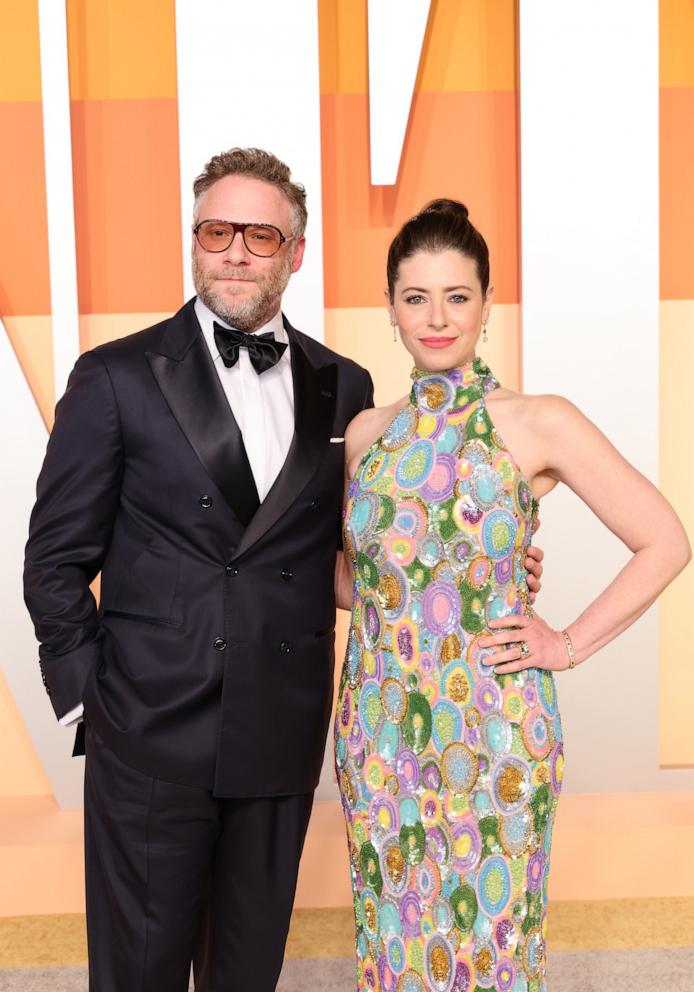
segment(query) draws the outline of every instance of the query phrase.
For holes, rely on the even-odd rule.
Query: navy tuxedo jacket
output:
[[[335,611],[333,570],[340,535],[344,446],[329,439],[343,436],[348,422],[374,399],[371,378],[365,370],[298,331],[287,322],[294,390],[295,432],[287,460],[266,499],[255,509],[255,486],[241,437],[190,302],[169,320],[81,355],[59,405],[38,484],[26,553],[25,598],[36,628],[43,680],[59,718],[82,701],[91,726],[126,764],[156,777],[210,789],[224,797],[294,794],[313,790],[319,778],[332,701]],[[88,586],[101,571],[101,593],[98,611]]]

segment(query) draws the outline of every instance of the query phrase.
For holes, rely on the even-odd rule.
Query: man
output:
[[[368,372],[294,329],[280,311],[282,292],[303,261],[306,195],[275,156],[255,149],[234,149],[214,157],[194,184],[193,271],[197,296],[169,320],[81,356],[59,405],[42,472],[27,545],[26,598],[39,638],[43,678],[58,718],[67,723],[85,713],[85,843],[90,986],[99,992],[183,992],[204,909],[210,910],[205,942],[205,982],[212,989],[274,990],[280,971],[304,837],[323,756],[333,688],[335,602],[333,580],[340,530],[345,426],[361,409],[372,404],[372,382]],[[98,611],[88,585],[101,571],[101,599]]]
[[[186,989],[208,870],[212,866],[210,973],[211,988],[274,989],[282,959],[302,845],[322,761],[332,698],[335,608],[332,579],[340,526],[344,431],[351,418],[373,399],[369,373],[292,328],[279,309],[290,275],[300,269],[304,251],[305,194],[278,159],[262,151],[236,149],[213,158],[196,182],[193,268],[197,299],[157,326],[82,355],[60,403],[40,480],[27,549],[26,600],[36,626],[43,676],[58,718],[71,717],[83,703],[86,723],[85,824],[90,981],[95,990]],[[101,600],[98,612],[88,585],[101,570]]]

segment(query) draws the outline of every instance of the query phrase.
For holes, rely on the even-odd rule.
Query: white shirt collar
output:
[[[213,325],[215,321],[226,328],[230,326],[206,306],[199,297],[195,298],[194,309],[195,313],[201,327],[203,335],[214,361],[221,360],[214,338],[214,329]],[[289,341],[284,325],[281,309],[269,321],[255,332],[257,334],[272,331],[276,341],[285,343]],[[279,362],[290,361],[290,355],[289,348],[286,348]]]

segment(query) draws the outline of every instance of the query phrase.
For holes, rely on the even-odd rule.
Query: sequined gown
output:
[[[553,675],[536,669],[499,677],[480,663],[486,652],[477,644],[490,619],[529,609],[524,561],[537,509],[527,482],[491,422],[484,396],[499,385],[481,359],[442,374],[414,370],[410,402],[365,454],[346,492],[344,542],[355,568],[353,610],[335,720],[336,767],[346,821],[355,909],[358,992],[465,992],[488,988],[507,992],[545,992],[545,928],[551,831],[563,772],[562,734]]]

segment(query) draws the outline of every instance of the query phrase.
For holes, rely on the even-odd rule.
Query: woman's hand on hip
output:
[[[569,657],[562,633],[551,628],[544,619],[535,614],[531,616],[513,614],[489,621],[488,626],[491,632],[480,637],[477,643],[481,648],[493,648],[495,651],[482,659],[482,663],[493,669],[495,674],[508,674],[531,668],[559,671],[569,668]]]

